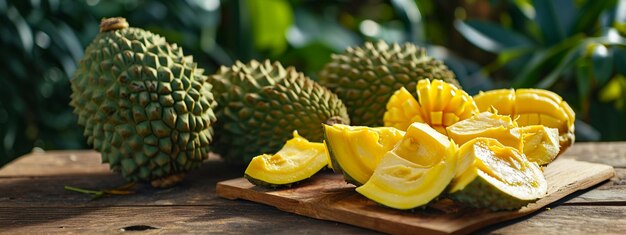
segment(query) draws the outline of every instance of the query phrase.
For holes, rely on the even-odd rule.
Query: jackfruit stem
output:
[[[114,195],[126,195],[133,194],[134,192],[134,188],[136,184],[135,182],[131,182],[116,188],[111,189],[95,190],[91,190],[75,187],[69,186],[65,186],[64,189],[66,190],[80,193],[90,195],[95,199],[99,198],[103,196]]]
[[[324,124],[331,126],[335,124],[346,124],[348,123],[344,123],[343,118],[342,118],[338,116],[335,116],[331,117],[324,122]]]
[[[125,18],[121,17],[115,17],[111,18],[104,18],[101,20],[100,27],[100,32],[104,32],[122,29],[128,28],[130,26],[129,25]]]

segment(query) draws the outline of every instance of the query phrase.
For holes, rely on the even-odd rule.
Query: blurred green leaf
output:
[[[517,88],[524,87],[533,87],[539,80],[540,73],[543,68],[544,70],[549,61],[555,58],[560,59],[558,56],[571,50],[570,49],[581,43],[584,39],[584,35],[577,35],[577,36],[569,38],[558,44],[545,50],[538,51],[532,56],[530,60],[521,70],[518,74],[514,79],[512,85]],[[558,78],[558,74],[553,74],[551,80]]]
[[[397,21],[394,21],[386,23],[380,25],[380,33],[378,37],[376,37],[377,41],[379,39],[388,42],[406,42],[408,41],[419,45],[424,43],[424,41],[414,41],[408,38],[409,34],[403,27],[401,23]]]
[[[283,64],[287,64],[292,65],[296,67],[301,71],[308,75],[313,79],[317,79],[317,73],[322,70],[322,69],[327,62],[330,61],[331,55],[334,51],[325,44],[319,41],[314,41],[304,46],[294,49],[283,55],[280,59]]]
[[[552,0],[555,7],[558,21],[561,28],[564,30],[565,36],[569,36],[573,33],[569,30],[573,27],[576,19],[576,14],[578,14],[578,10],[576,6],[576,0]]]
[[[533,4],[532,6],[531,0],[512,0],[511,2],[513,3],[514,9],[518,10],[525,18],[530,20],[530,19],[534,18],[535,14],[535,10]]]
[[[613,61],[614,61],[614,65],[618,73],[623,74],[621,75],[626,75],[626,48],[616,48],[613,53],[614,57],[615,57]]]
[[[622,88],[622,83],[626,82],[626,78],[622,76],[618,75],[612,79],[600,90],[599,95],[599,100],[602,102],[609,102],[614,101],[619,99],[624,95],[622,95],[624,92]]]
[[[547,89],[552,86],[565,71],[571,68],[571,67],[577,59],[581,57],[584,52],[586,45],[584,44],[580,44],[575,47],[568,50],[568,51],[555,68],[545,77],[537,84],[537,88]]]
[[[496,60],[492,63],[484,67],[485,72],[490,73],[501,68],[502,67],[506,65],[512,64],[512,61],[516,60],[531,53],[535,51],[533,48],[516,48],[514,49],[506,50],[499,53]]]
[[[533,42],[523,35],[511,30],[504,28],[501,26],[493,23],[474,20],[462,21],[456,19],[455,24],[456,29],[468,40],[473,44],[482,49],[491,52],[498,53],[508,49],[517,48],[533,47]]]
[[[248,0],[248,4],[253,33],[254,35],[254,43],[255,47],[261,50],[269,50],[271,53],[276,54],[283,52],[287,46],[286,35],[288,28],[293,24],[293,13],[288,1],[286,0]]]
[[[360,43],[358,36],[353,32],[346,29],[333,20],[325,16],[319,16],[315,15],[307,9],[301,8],[296,8],[295,21],[295,25],[288,32],[287,37],[290,43],[297,48],[306,46],[310,43],[316,43],[321,42],[327,47],[332,49],[333,51],[338,52],[345,50],[346,48]]]
[[[535,19],[541,30],[544,41],[547,45],[552,45],[556,44],[566,38],[566,32],[567,22],[568,16],[561,19],[561,15],[558,13],[570,14],[563,10],[559,7],[572,8],[574,7],[570,6],[571,1],[563,1],[561,0],[557,1],[533,0],[533,4],[535,7],[535,13],[536,11]]]
[[[398,14],[404,23],[404,26],[408,36],[407,40],[415,43],[424,42],[426,41],[426,36],[424,33],[424,26],[422,22],[422,17],[420,12],[414,0],[391,0],[392,5],[397,14]]]
[[[576,21],[573,27],[570,31],[570,34],[573,34],[581,32],[586,32],[595,28],[594,26],[598,23],[598,19],[602,12],[607,9],[615,6],[617,0],[605,0],[599,1],[591,0],[587,0],[581,7],[576,17]]]
[[[592,88],[592,84],[591,83],[593,79],[593,69],[591,65],[588,60],[581,59],[577,61],[575,68],[576,72],[576,82],[578,90],[578,95],[581,102],[586,101]]]
[[[613,21],[615,22],[622,23],[626,23],[626,0],[618,0],[617,4],[613,12],[615,13]]]
[[[604,45],[600,44],[594,48],[591,57],[593,67],[593,75],[597,82],[598,82],[598,86],[603,86],[610,78],[613,72],[613,59],[612,50],[608,49]]]
[[[626,119],[626,112],[616,109],[614,105],[592,100],[589,106],[590,108],[589,113],[594,114],[589,119],[589,123],[594,127],[601,131],[603,141],[609,141],[624,140],[624,134],[626,131],[626,126],[623,124]]]
[[[626,38],[619,33],[617,28],[608,28],[604,34],[600,37],[599,37],[593,39],[599,43],[604,44],[608,46],[617,46],[626,47]]]
[[[30,28],[18,10],[14,7],[10,7],[7,12],[8,19],[12,21],[13,25],[16,29],[21,42],[21,44],[25,52],[26,52],[30,55],[32,51],[33,43],[33,37],[32,32]]]

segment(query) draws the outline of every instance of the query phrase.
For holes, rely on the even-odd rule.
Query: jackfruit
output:
[[[515,148],[521,151],[522,150],[523,142],[522,130],[517,125],[508,115],[500,115],[489,112],[483,112],[468,119],[462,120],[446,128],[448,136],[458,144],[461,145],[477,137],[485,137],[497,139],[503,145]]]
[[[575,128],[574,124],[575,120],[575,114],[567,102],[562,99],[558,94],[547,90],[539,89],[500,89],[482,92],[473,97],[480,111],[490,111],[491,107],[495,108],[499,114],[505,115],[509,115],[517,122],[519,126],[538,125],[542,125],[552,128],[557,128],[559,132],[560,152],[562,152],[574,143],[575,139]]]
[[[323,138],[322,123],[331,124],[335,123],[350,124],[345,105],[336,95],[291,67],[285,68],[278,62],[273,64],[267,60],[261,63],[253,60],[247,64],[238,61],[231,67],[221,67],[217,73],[209,77],[209,82],[214,85],[213,91],[219,106],[216,112],[218,120],[215,126],[217,135],[213,145],[214,150],[229,162],[236,163],[247,163],[254,157],[263,153],[269,153],[278,151],[294,130],[307,139],[314,142],[321,142]]]
[[[276,153],[272,155],[268,154],[263,154],[253,158],[245,171],[244,177],[252,183],[256,185],[273,188],[286,186],[287,187],[311,177],[316,173],[325,168],[328,164],[328,158],[326,150],[326,146],[322,143],[310,142],[304,138],[298,135],[297,131],[293,131],[293,139],[288,140],[282,148]]]
[[[547,191],[547,182],[539,166],[535,163],[530,161],[517,149],[503,145],[495,139],[480,137],[463,144],[458,150],[457,155],[458,160],[456,174],[449,187],[449,197],[472,207],[481,208],[487,208],[491,210],[516,210],[546,195]]]
[[[381,126],[386,103],[393,92],[403,87],[414,93],[417,82],[423,79],[439,79],[451,83],[460,88],[453,72],[448,69],[441,61],[429,57],[424,49],[408,43],[402,45],[396,44],[389,45],[382,41],[376,43],[366,42],[362,47],[349,47],[344,53],[332,55],[331,60],[319,74],[319,82],[337,94],[346,105],[353,125],[358,126]]]
[[[401,130],[405,130],[414,122],[422,122],[428,124],[436,130],[443,134],[447,134],[445,128],[459,121],[469,118],[478,113],[478,109],[472,98],[464,91],[449,83],[439,80],[420,80],[417,85],[417,94],[419,101],[415,99],[407,89],[401,88],[394,93],[387,103],[386,110],[383,118],[385,126],[395,127]]]
[[[333,125],[324,125],[325,142],[328,149],[333,171],[343,173],[344,179],[348,182],[358,186],[364,184],[370,177],[379,163],[384,154],[389,151],[401,140],[405,133],[393,127],[377,127],[351,126],[337,124]]]
[[[365,184],[356,188],[357,192],[372,200],[389,207],[399,209],[410,209],[423,206],[436,199],[442,194],[455,175],[457,145],[452,141],[429,126],[422,123],[414,123],[407,130],[401,141],[390,151],[386,153],[376,168],[373,174]]]
[[[546,127],[542,125],[531,125],[522,127],[520,129],[522,133],[524,146],[523,151],[529,161],[534,162],[542,166],[548,164],[554,160],[560,151],[559,136],[558,129]]]
[[[213,110],[216,105],[211,91],[212,87],[206,80],[203,70],[197,67],[192,58],[184,55],[182,49],[175,44],[170,44],[162,37],[140,28],[129,28],[125,18],[111,18],[102,20],[99,33],[86,49],[85,54],[71,80],[72,95],[70,103],[78,117],[78,123],[83,126],[87,142],[102,154],[102,163],[109,163],[112,170],[121,173],[124,178],[131,181],[150,181],[154,187],[165,187],[170,186],[181,180],[184,173],[199,166],[208,156],[210,143],[213,135],[212,125],[216,120]]]

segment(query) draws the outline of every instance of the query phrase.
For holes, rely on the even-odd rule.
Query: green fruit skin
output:
[[[285,68],[279,63],[272,63],[267,60],[263,62],[252,61],[247,64],[239,62],[230,67],[223,67],[215,74],[209,77],[209,82],[214,85],[214,91],[219,107],[216,112],[218,120],[215,126],[217,135],[214,144],[214,150],[231,163],[240,164],[248,163],[254,157],[264,153],[272,153],[278,151],[285,142],[290,139],[293,131],[297,130],[300,135],[313,142],[321,142],[323,138],[321,123],[332,121],[346,124],[350,122],[345,106],[336,95],[291,67]]]
[[[362,184],[356,180],[345,171],[341,168],[341,166],[336,159],[335,155],[333,150],[329,144],[329,140],[327,137],[326,132],[324,129],[323,135],[325,142],[326,148],[327,148],[331,163],[333,172],[338,173],[342,173],[344,180],[348,183],[352,184],[356,186],[361,186]],[[322,127],[325,129],[326,127],[327,126]]]
[[[304,180],[291,183],[287,184],[274,184],[258,179],[257,179],[246,174],[244,174],[244,178],[248,180],[251,183],[257,186],[274,189],[281,188],[290,188],[295,185],[296,185]]]
[[[447,195],[452,199],[463,203],[471,207],[478,208],[486,208],[493,211],[508,210],[516,210],[536,200],[521,200],[497,189],[481,177],[477,177],[463,189]]]
[[[382,126],[386,105],[393,92],[404,86],[411,94],[416,94],[416,83],[422,79],[440,79],[461,88],[453,72],[446,67],[443,62],[427,56],[425,49],[407,43],[403,45],[395,44],[389,45],[382,41],[375,43],[368,42],[360,47],[348,48],[343,54],[334,54],[331,60],[319,74],[319,82],[335,93],[345,104],[348,109],[348,113],[351,118],[351,124],[358,126]]]
[[[109,163],[112,170],[121,173],[123,177],[130,181],[152,181],[183,173],[198,166],[208,157],[209,147],[213,134],[212,124],[217,120],[212,110],[217,104],[214,100],[211,90],[212,86],[208,83],[202,69],[197,68],[191,57],[186,57],[177,45],[168,44],[163,37],[138,28],[126,28],[99,33],[86,49],[85,54],[71,80],[72,95],[70,105],[74,107],[74,113],[78,115],[78,123],[85,128],[84,133],[89,144],[102,154],[102,163]]]

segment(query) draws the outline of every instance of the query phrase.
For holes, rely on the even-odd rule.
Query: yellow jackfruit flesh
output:
[[[485,137],[497,139],[498,141],[507,146],[513,147],[519,150],[522,150],[522,134],[516,123],[507,115],[500,115],[489,112],[483,112],[470,118],[458,122],[448,127],[447,130],[448,136],[460,145],[478,137]]]
[[[390,98],[387,104],[387,108],[383,118],[384,125],[395,127],[402,130],[406,130],[413,122],[419,122],[426,123],[441,133],[446,134],[445,128],[459,121],[469,118],[478,113],[478,109],[472,98],[464,91],[449,83],[439,80],[420,80],[416,87],[418,101],[405,89],[401,88],[394,93]]]
[[[309,178],[321,170],[328,165],[328,159],[326,147],[323,143],[310,142],[304,138],[298,135],[297,131],[293,131],[293,139],[288,140],[282,148],[276,153],[272,155],[268,154],[263,154],[253,158],[246,169],[244,177],[248,179],[252,184],[268,187],[290,186],[293,184]]]
[[[517,149],[503,145],[494,139],[480,137],[463,144],[457,153],[458,163],[455,177],[449,187],[449,197],[473,207],[495,210],[513,210],[518,209],[544,196],[547,192],[547,183],[539,166],[535,163],[530,161]]]
[[[555,159],[560,150],[558,129],[546,127],[542,125],[532,125],[530,126],[520,127],[523,137],[524,144],[523,151],[529,161],[535,162],[540,165],[547,165]]]
[[[336,172],[342,172],[347,182],[357,185],[363,185],[369,178],[385,153],[392,149],[396,144],[404,136],[404,132],[392,127],[379,127],[375,128],[359,126],[351,126],[339,124],[333,125],[324,125],[325,142],[328,150],[332,165],[332,169]]]
[[[363,185],[357,188],[356,191],[368,198],[385,206],[398,209],[409,209],[426,205],[438,197],[445,189],[455,175],[457,145],[445,136],[439,133],[428,125],[421,123],[414,123],[408,129],[401,141],[390,151],[385,154],[369,180]]]
[[[550,91],[539,89],[500,89],[480,93],[473,98],[480,111],[489,111],[493,106],[501,115],[509,115],[517,122],[519,126],[540,125],[552,128],[557,128],[559,132],[560,152],[562,152],[574,143],[575,139],[574,131],[575,113],[567,103],[557,94]]]

